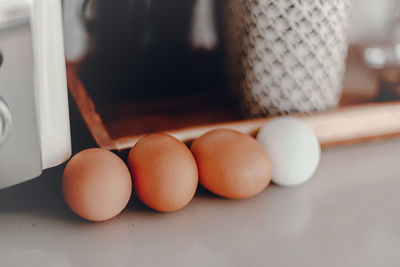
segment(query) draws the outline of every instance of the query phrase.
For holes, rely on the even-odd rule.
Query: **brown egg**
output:
[[[219,129],[208,132],[194,141],[191,148],[197,163],[199,171],[199,181],[208,190],[218,195],[228,198],[239,199],[251,197],[259,193],[270,183],[271,171],[271,166],[269,158],[264,148],[255,139],[248,135],[236,131],[225,129]]]
[[[119,214],[127,204],[130,198],[132,190],[132,183],[130,173],[124,162],[112,152],[103,149],[95,148],[79,151],[68,163],[64,171],[62,182],[62,187],[65,200],[69,207],[78,215],[88,220],[95,221],[102,221],[107,220]]]
[[[195,160],[191,152],[184,143],[169,135],[160,133],[156,133],[143,137],[132,149],[128,157],[128,165],[131,170],[137,195],[144,203],[153,209],[165,212],[169,212],[179,210],[188,204],[194,196],[198,182],[198,173]]]

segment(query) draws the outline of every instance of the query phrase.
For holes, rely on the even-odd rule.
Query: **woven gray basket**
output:
[[[294,112],[308,112],[333,108],[337,106],[341,92],[347,52],[347,37],[348,19],[351,0],[227,0],[225,8],[225,35],[228,58],[227,66],[231,77],[231,87],[240,93],[242,103],[251,116],[262,116],[270,114]]]

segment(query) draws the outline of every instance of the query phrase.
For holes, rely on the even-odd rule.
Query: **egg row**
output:
[[[97,148],[84,150],[74,156],[66,166],[62,181],[63,193],[67,204],[79,216],[92,221],[102,221],[112,218],[122,211],[131,197],[133,180],[135,191],[140,200],[154,210],[168,212],[179,210],[188,204],[192,199],[199,183],[208,190],[220,196],[233,199],[240,199],[252,197],[265,189],[272,179],[275,183],[286,186],[300,185],[311,177],[318,165],[320,156],[320,146],[316,137],[310,128],[296,118],[282,117],[272,120],[261,128],[257,136],[257,140],[248,135],[228,129],[213,130],[196,139],[189,149],[184,143],[169,135],[161,133],[152,134],[144,137],[131,149],[127,161],[128,169],[124,162],[112,152]]]

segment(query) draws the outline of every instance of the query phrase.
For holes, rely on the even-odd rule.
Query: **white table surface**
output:
[[[60,185],[63,166],[49,170],[37,179],[0,191],[0,266],[190,266],[375,266],[400,266],[400,138],[382,142],[328,149],[323,151],[321,165],[312,180],[300,187],[286,188],[271,185],[259,195],[247,200],[228,200],[217,197],[200,190],[191,203],[181,211],[168,214],[151,211],[136,201],[132,201],[122,214],[110,221],[102,223],[91,223],[80,219],[71,212],[63,202]]]

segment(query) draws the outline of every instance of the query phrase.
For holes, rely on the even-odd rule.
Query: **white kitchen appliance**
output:
[[[9,186],[19,183],[40,175],[43,170],[57,165],[67,160],[71,153],[71,148],[68,105],[63,37],[61,0],[0,0],[0,189]]]

